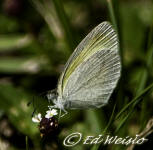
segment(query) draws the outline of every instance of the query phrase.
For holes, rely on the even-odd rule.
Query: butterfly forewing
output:
[[[65,68],[60,78],[58,86],[58,92],[65,100],[70,101],[73,106],[71,107],[80,107],[80,105],[83,107],[91,107],[91,106],[96,107],[105,104],[108,100],[112,92],[115,87],[120,75],[120,68],[121,68],[119,55],[118,52],[118,42],[117,35],[110,24],[107,22],[103,22],[90,32],[85,38],[78,46],[73,53],[66,64]],[[89,103],[89,106],[85,103]]]

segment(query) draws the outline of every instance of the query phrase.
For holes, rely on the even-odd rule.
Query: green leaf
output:
[[[28,46],[32,41],[32,37],[29,35],[0,35],[0,52],[2,51],[11,50],[15,49],[15,50],[20,48]]]
[[[32,58],[28,57],[30,58],[24,57],[21,58],[17,57],[1,57],[0,60],[0,72],[11,73],[22,73],[20,72],[34,73],[38,71],[39,71],[40,67],[39,69],[40,66],[39,66],[41,62],[39,58],[35,58],[31,57]]]
[[[32,107],[28,107],[27,104],[28,101],[31,100],[32,96],[21,89],[14,88],[12,85],[8,84],[0,84],[0,98],[1,96],[0,105],[0,109],[4,111],[7,115],[12,124],[21,132],[31,137],[32,137],[37,133],[38,133],[37,125],[36,124],[32,122],[31,117],[32,111],[33,113],[33,109]]]

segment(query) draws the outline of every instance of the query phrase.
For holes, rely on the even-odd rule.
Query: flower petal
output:
[[[53,115],[57,115],[58,114],[56,109],[52,109],[51,112]]]
[[[33,118],[32,116],[32,121],[38,123],[40,122],[42,118],[40,112],[39,114],[34,116]]]
[[[46,113],[45,118],[49,118],[48,119],[51,117],[49,116],[51,115],[47,114]]]
[[[46,112],[45,118],[49,118],[53,117],[53,116],[58,114],[56,109],[52,109],[51,111],[51,109],[47,111]]]

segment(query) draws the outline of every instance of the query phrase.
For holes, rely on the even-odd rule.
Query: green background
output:
[[[81,150],[91,149],[92,150],[102,149],[107,150],[121,150],[126,149],[131,145],[126,146],[120,145],[83,145],[82,142],[73,147],[68,148],[63,145],[63,141],[65,137],[74,132],[79,132],[83,134],[83,138],[90,135],[95,136],[102,134],[117,135],[121,137],[129,136],[134,137],[145,130],[147,123],[153,115],[153,61],[152,57],[153,49],[153,0],[62,0],[1,0],[0,3],[0,150],[39,150],[43,149],[48,150],[64,149]],[[69,111],[68,115],[64,116],[59,123],[59,131],[58,135],[54,135],[48,139],[41,139],[37,125],[31,121],[31,116],[34,109],[31,104],[28,108],[26,103],[35,99],[37,106],[40,110],[44,110],[46,101],[40,98],[39,94],[55,88],[60,74],[68,58],[80,41],[96,26],[101,22],[106,20],[111,22],[119,35],[120,47],[120,53],[122,61],[122,74],[119,82],[109,101],[108,105],[100,109],[92,110],[79,110]],[[150,139],[148,143],[138,146],[129,150],[135,149],[140,150],[144,149],[149,150],[153,148],[152,142],[153,138],[152,132],[142,135]]]

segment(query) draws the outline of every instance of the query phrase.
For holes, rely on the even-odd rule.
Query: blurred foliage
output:
[[[153,1],[151,0],[97,0],[42,0],[1,0],[0,3],[0,149],[5,150],[23,150],[27,149],[34,150],[44,149],[48,150],[61,149],[68,149],[63,145],[63,141],[66,136],[74,132],[78,132],[82,133],[84,137],[91,135],[95,136],[99,134],[106,133],[123,137],[130,136],[134,136],[142,131],[145,127],[147,123],[153,115],[153,94],[152,90],[153,82],[153,58]],[[77,45],[95,26],[106,20],[111,21],[118,33],[120,41],[120,50],[122,58],[122,77],[110,100],[108,105],[100,109],[94,110],[78,110],[70,111],[68,115],[61,119],[59,123],[59,135],[53,137],[49,139],[49,143],[45,140],[41,139],[37,126],[31,120],[31,116],[34,110],[32,106],[28,108],[27,103],[33,100],[39,102],[36,106],[37,111],[45,110],[46,102],[38,96],[43,92],[56,88],[57,81],[60,74],[66,61]],[[78,144],[77,146],[70,148],[75,150],[94,149],[101,149],[122,150],[128,148],[121,145],[110,145],[103,147],[103,145],[88,145]],[[153,149],[152,147],[146,145],[145,148],[149,150]]]

